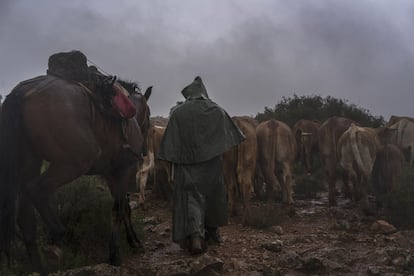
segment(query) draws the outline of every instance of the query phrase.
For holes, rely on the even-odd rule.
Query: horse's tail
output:
[[[15,233],[15,226],[16,200],[21,181],[20,179],[19,166],[23,166],[22,161],[22,150],[21,146],[22,132],[22,108],[24,93],[18,86],[7,96],[2,106],[0,117],[0,252],[4,251],[7,252]]]

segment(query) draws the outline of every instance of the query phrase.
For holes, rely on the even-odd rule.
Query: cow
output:
[[[243,214],[247,216],[249,201],[252,194],[256,168],[257,156],[257,149],[256,128],[257,122],[251,117],[244,116],[242,117],[232,117],[234,122],[244,134],[246,138],[243,142],[223,154],[223,168],[227,191],[229,214],[237,214],[240,209],[240,203],[241,201]]]
[[[334,116],[328,119],[319,127],[318,132],[318,147],[321,158],[325,169],[325,173],[327,178],[328,188],[328,194],[329,206],[336,206],[336,190],[337,168],[337,143],[340,137],[349,127],[353,122],[355,125],[359,125],[354,121],[347,118]]]
[[[158,160],[154,157],[157,157],[158,149],[165,131],[165,126],[157,125],[153,122],[150,127],[148,131],[147,138],[147,152],[146,156],[143,156],[142,160],[138,166],[138,169],[136,175],[136,180],[138,200],[138,204],[144,209],[145,197],[145,191],[149,176],[152,175],[154,176],[153,186],[153,190],[156,189],[155,185],[162,185],[157,182],[156,176],[161,172],[165,172],[168,178],[167,181],[169,187],[171,184],[171,175],[170,171],[171,165],[167,162],[162,160]]]
[[[290,204],[294,203],[292,187],[294,179],[293,170],[297,147],[295,138],[289,126],[282,122],[277,120],[272,119],[267,121],[262,122],[257,126],[256,131],[258,146],[258,153],[259,165],[263,175],[266,185],[266,190],[267,198],[271,199],[275,192],[275,188],[281,191],[283,203]]]
[[[353,192],[353,199],[356,201],[360,200],[363,211],[369,212],[368,193],[371,182],[371,175],[380,143],[376,133],[374,130],[375,129],[360,127],[352,123],[349,128],[340,136],[337,146],[338,160],[340,165],[345,171],[347,175],[348,186]]]
[[[408,162],[411,165],[413,165],[414,155],[414,122],[406,118],[402,118],[394,124],[379,129],[378,133],[383,143],[390,143],[398,146],[401,150],[405,149],[410,151]]]
[[[292,130],[296,140],[298,149],[298,157],[299,159],[306,169],[309,176],[312,171],[312,166],[313,160],[316,154],[318,145],[318,141],[317,134],[320,123],[312,120],[300,119],[302,120],[297,121],[292,128]]]
[[[392,115],[389,120],[386,124],[385,126],[388,127],[395,124],[396,123],[403,119],[410,120],[408,121],[414,122],[414,118],[405,116],[400,116]]]
[[[372,173],[372,177],[373,187],[377,198],[390,193],[395,190],[398,189],[396,180],[402,173],[404,162],[409,156],[404,156],[403,152],[395,145],[391,144],[387,144],[381,146],[378,150]]]

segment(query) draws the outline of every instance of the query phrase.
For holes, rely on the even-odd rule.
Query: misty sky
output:
[[[183,99],[179,91],[198,75],[203,78],[210,97],[227,110],[230,115],[255,115],[266,107],[274,107],[283,96],[302,95],[313,95],[330,96],[347,100],[370,111],[375,116],[405,115],[414,117],[414,1],[406,0],[237,0],[182,1],[178,0],[74,0],[68,1],[46,0],[0,0],[0,93],[6,96],[18,82],[46,73],[48,57],[53,53],[74,50],[81,50],[90,61],[106,72],[128,80],[138,81],[143,90],[150,85],[155,86],[149,103],[153,114],[167,116],[171,106]]]

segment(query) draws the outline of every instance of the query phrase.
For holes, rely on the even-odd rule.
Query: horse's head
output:
[[[121,84],[128,92],[130,96],[130,100],[134,103],[137,111],[135,117],[136,120],[140,127],[142,133],[145,138],[150,124],[150,109],[147,103],[152,91],[152,87],[149,87],[144,94],[142,94],[139,87],[137,83],[133,82],[129,82],[118,80],[117,82]]]

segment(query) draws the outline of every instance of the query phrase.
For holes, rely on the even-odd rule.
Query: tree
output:
[[[319,95],[305,96],[299,96],[294,93],[293,97],[282,97],[282,100],[276,104],[274,108],[265,107],[264,112],[256,114],[256,119],[260,122],[265,120],[274,119],[282,121],[292,127],[298,120],[303,119],[314,120],[322,122],[331,117],[335,116],[339,116],[348,118],[358,122],[363,126],[374,127],[378,127],[384,125],[384,119],[382,116],[376,117],[370,114],[369,110],[357,106],[344,99],[337,99],[330,96],[323,98]]]

